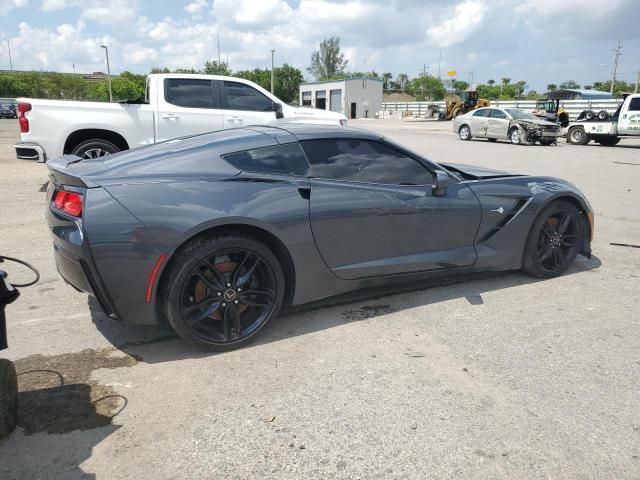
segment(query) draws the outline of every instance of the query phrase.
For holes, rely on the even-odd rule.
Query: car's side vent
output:
[[[529,197],[531,198],[526,198],[517,200],[510,212],[506,213],[500,222],[499,222],[484,236],[479,240],[479,244],[487,241],[499,231],[507,225],[525,209],[528,204],[532,201],[533,197]]]

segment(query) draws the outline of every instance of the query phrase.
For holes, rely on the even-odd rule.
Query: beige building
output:
[[[383,83],[381,79],[367,77],[369,78],[351,78],[342,80],[305,83],[300,85],[300,105],[310,107],[342,113],[348,118],[373,118],[375,113],[382,109]]]

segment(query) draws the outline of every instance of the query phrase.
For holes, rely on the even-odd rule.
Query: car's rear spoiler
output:
[[[97,167],[99,169],[104,168],[104,163],[93,160],[89,162],[81,162],[83,159],[75,155],[63,155],[49,160],[46,164],[50,171],[49,176],[56,185],[68,185],[89,188],[99,187],[96,183],[87,178],[83,178],[83,174],[89,173]],[[77,165],[78,169],[73,167]]]

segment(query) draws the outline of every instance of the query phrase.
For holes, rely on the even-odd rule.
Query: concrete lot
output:
[[[0,444],[0,479],[8,479],[337,478],[577,478],[630,479],[640,476],[640,248],[615,246],[610,243],[640,244],[640,142],[624,141],[615,148],[570,145],[523,147],[483,141],[462,142],[450,131],[451,123],[362,121],[351,124],[381,132],[436,161],[453,161],[569,179],[585,191],[596,211],[596,232],[592,260],[580,258],[568,274],[554,280],[536,281],[520,273],[470,279],[462,283],[412,290],[295,313],[280,319],[250,348],[217,355],[192,350],[166,332],[151,328],[125,327],[105,318],[86,297],[65,285],[56,272],[43,216],[46,166],[15,160],[12,145],[17,137],[17,122],[0,120],[0,190],[2,194],[2,233],[0,253],[31,261],[41,270],[42,280],[7,309],[11,347],[1,354],[16,361],[20,376],[21,428]]]

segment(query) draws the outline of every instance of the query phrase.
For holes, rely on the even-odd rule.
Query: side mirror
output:
[[[275,113],[276,120],[277,119],[285,118],[284,117],[282,105],[282,104],[273,101],[272,105],[272,109]]]
[[[445,172],[441,170],[436,170],[433,177],[432,184],[432,194],[435,196],[442,196],[446,195],[447,188],[449,184],[453,183],[453,179]]]

